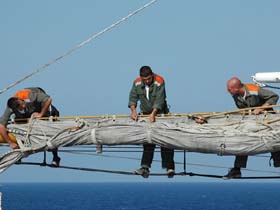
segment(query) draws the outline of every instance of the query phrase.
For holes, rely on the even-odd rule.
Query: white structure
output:
[[[256,73],[256,74],[252,76],[253,81],[257,83],[261,83],[265,82],[270,83],[279,83],[280,81],[280,72],[266,72],[262,73]]]

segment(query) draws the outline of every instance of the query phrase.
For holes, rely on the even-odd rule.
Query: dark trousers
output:
[[[174,150],[169,148],[161,147],[161,148],[162,168],[171,169],[175,169],[174,158]],[[155,147],[157,145],[151,144],[144,144],[143,147],[143,153],[141,162],[141,166],[144,167],[150,168],[153,160],[154,153]]]
[[[247,164],[248,156],[236,156],[234,164],[234,167],[241,168],[246,168]],[[274,163],[274,167],[280,167],[280,152],[272,152],[271,155],[272,158]]]

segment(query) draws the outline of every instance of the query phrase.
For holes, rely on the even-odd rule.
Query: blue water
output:
[[[63,184],[3,184],[0,188],[2,195],[2,206],[3,210],[97,210],[276,210],[280,209],[280,183],[229,183],[223,182],[221,183],[107,183],[69,184],[71,183]]]

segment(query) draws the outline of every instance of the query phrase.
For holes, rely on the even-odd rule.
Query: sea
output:
[[[280,183],[275,182],[261,183],[257,182],[249,183],[230,182],[184,183],[165,183],[142,182],[138,183],[5,183],[0,186],[0,191],[2,195],[2,210],[275,210],[280,209]]]

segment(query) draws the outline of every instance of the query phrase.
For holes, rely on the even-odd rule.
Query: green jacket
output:
[[[237,95],[233,96],[233,98],[238,108],[243,108],[252,107],[261,106],[265,103],[270,103],[268,104],[274,105],[276,104],[279,97],[278,95],[271,91],[260,87],[258,85],[252,84],[244,84],[245,90],[245,95],[243,98],[241,95]]]
[[[132,106],[130,105],[135,105],[137,108],[137,102],[140,101],[140,109],[143,114],[150,114],[154,108],[158,109],[158,114],[165,114],[169,112],[169,111],[166,100],[166,95],[164,79],[160,76],[155,74],[154,75],[153,81],[149,88],[149,99],[147,99],[145,85],[142,80],[141,77],[137,78],[133,83],[129,96],[129,100],[128,107]]]

